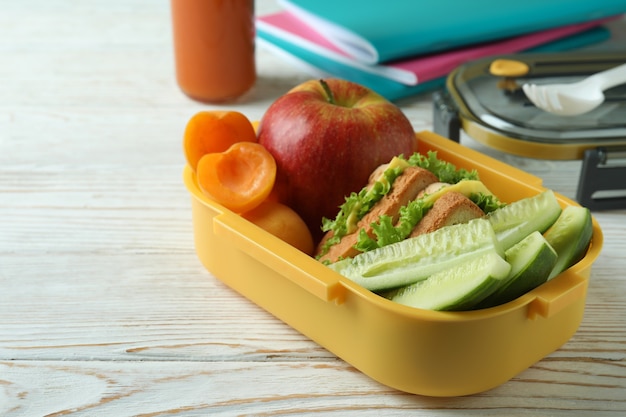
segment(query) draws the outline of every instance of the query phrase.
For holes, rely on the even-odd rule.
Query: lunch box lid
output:
[[[525,95],[521,87],[526,83],[542,84],[575,82],[587,76],[626,62],[626,52],[570,52],[566,53],[530,53],[494,56],[464,63],[449,74],[444,90],[434,93],[434,132],[459,142],[461,129],[477,141],[501,151],[525,157],[556,160],[583,160],[577,198],[580,203],[592,209],[626,208],[626,193],[618,193],[624,190],[623,178],[626,174],[626,84],[605,91],[606,101],[591,112],[573,117],[553,115],[535,107]],[[614,194],[606,193],[610,189]]]

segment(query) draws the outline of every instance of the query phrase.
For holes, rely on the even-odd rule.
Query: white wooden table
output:
[[[64,0],[0,1],[0,416],[267,416],[271,415],[410,416],[624,416],[626,407],[626,210],[595,213],[605,233],[605,246],[592,271],[585,316],[580,329],[566,345],[505,384],[486,393],[462,398],[438,399],[405,394],[380,385],[221,284],[200,265],[193,248],[189,197],[182,183],[181,133],[188,119],[197,111],[214,108],[191,101],[181,94],[174,82],[168,2],[164,0],[94,0],[87,2]],[[310,77],[261,50],[258,54],[258,84],[245,100],[222,108],[236,109],[257,120],[275,98]],[[573,198],[581,163],[538,161],[500,154],[463,137],[465,143],[544,178],[545,185]],[[398,102],[417,130],[433,128],[430,96],[420,96]],[[257,1],[258,14],[277,8],[273,1]]]

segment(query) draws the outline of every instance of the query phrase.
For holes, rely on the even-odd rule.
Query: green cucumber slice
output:
[[[577,206],[567,206],[551,228],[545,232],[544,236],[548,242],[555,250],[558,255],[557,261],[549,277],[551,279],[579,261],[585,256],[593,234],[593,227],[591,214],[588,208]]]
[[[504,251],[500,248],[490,222],[483,218],[473,220],[467,223],[445,227],[433,232],[408,239],[363,253],[351,258],[339,261],[329,265],[330,268],[370,290],[377,291],[405,286],[425,279],[435,273],[492,250],[504,256]]]
[[[511,267],[494,249],[482,255],[456,265],[446,270],[434,274],[425,280],[399,289],[391,296],[391,300],[398,303],[419,308],[433,310],[453,310],[458,311],[471,309],[489,295],[509,274]]]
[[[557,253],[540,232],[536,231],[508,249],[505,253],[505,260],[511,264],[511,270],[508,276],[495,291],[480,304],[477,308],[486,308],[506,303],[515,299],[547,281],[549,275],[557,261]]]
[[[513,202],[488,214],[487,217],[494,229],[498,240],[505,250],[517,243],[534,231],[545,232],[556,220],[559,216],[562,210],[552,190],[547,190],[542,193]]]

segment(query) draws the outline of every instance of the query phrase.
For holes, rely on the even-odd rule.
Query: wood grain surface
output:
[[[182,182],[183,157],[180,138],[187,120],[197,111],[218,107],[195,103],[181,94],[174,81],[168,1],[162,0],[27,0],[0,2],[0,416],[331,416],[626,416],[626,210],[595,213],[605,235],[604,249],[592,270],[585,317],[577,333],[563,347],[503,385],[488,392],[461,398],[431,398],[401,393],[377,383],[223,285],[202,267],[194,251],[189,197]],[[227,106],[257,120],[274,99],[310,76],[260,49],[257,55],[259,78],[255,89],[239,102]],[[463,143],[542,177],[546,186],[574,198],[581,162],[539,161],[501,154],[463,136]],[[398,102],[417,130],[432,129],[431,98],[425,94]],[[275,2],[259,0],[256,12],[260,14],[279,9]],[[623,22],[617,22],[614,30],[623,32]]]

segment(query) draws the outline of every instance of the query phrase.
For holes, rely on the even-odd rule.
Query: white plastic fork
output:
[[[578,82],[566,84],[548,84],[544,85],[524,84],[522,88],[529,100],[537,107],[547,112],[563,116],[574,116],[586,113],[594,109],[604,102],[605,98],[603,91],[626,82],[626,63],[612,68],[592,75]]]

